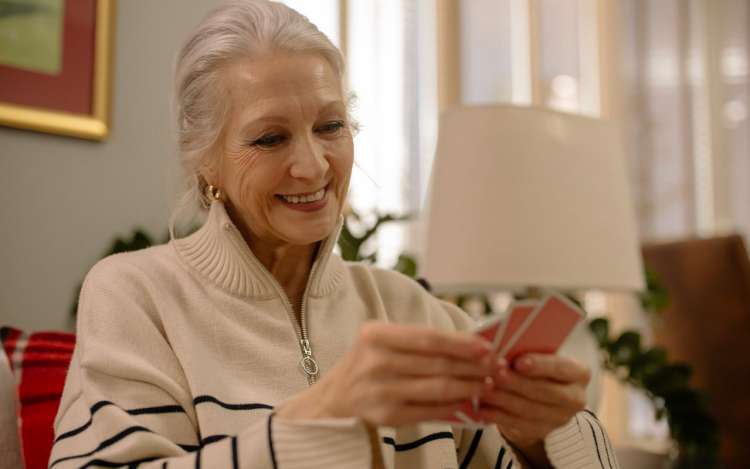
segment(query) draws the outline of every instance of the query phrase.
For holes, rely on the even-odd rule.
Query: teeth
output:
[[[311,195],[303,196],[286,196],[282,195],[281,197],[286,201],[290,203],[308,203],[316,201],[321,200],[325,194],[325,187],[317,192]]]

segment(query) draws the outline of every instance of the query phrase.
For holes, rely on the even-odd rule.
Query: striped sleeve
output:
[[[463,429],[461,439],[457,444],[457,456],[459,469],[471,469],[490,468],[509,469],[513,468],[520,469],[524,467],[519,464],[511,447],[504,439],[495,426],[489,426],[479,429]]]
[[[545,440],[545,450],[554,467],[562,469],[620,469],[610,441],[603,426],[593,413],[587,410],[578,413],[568,424],[555,430],[549,434]]]
[[[620,469],[610,441],[601,423],[591,411],[581,411],[568,424],[551,432],[545,440],[545,450],[552,466],[558,469]],[[487,468],[507,469],[523,467],[514,453],[512,447],[492,425],[481,429],[463,429],[461,437],[457,444],[458,469]]]
[[[146,291],[119,273],[115,277],[111,268],[94,268],[84,283],[78,314],[78,339],[55,423],[55,439],[49,462],[50,469],[101,467],[185,468],[218,467],[256,469],[316,467],[337,468],[364,468],[370,466],[371,452],[364,426],[355,421],[341,420],[290,423],[275,417],[269,405],[256,410],[263,415],[237,434],[212,436],[202,439],[195,410],[199,398],[193,399],[181,367],[164,335]]]

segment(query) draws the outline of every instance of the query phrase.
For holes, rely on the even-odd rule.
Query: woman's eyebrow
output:
[[[290,122],[288,118],[284,116],[280,115],[266,115],[262,116],[253,118],[242,125],[241,130],[242,133],[247,133],[252,126],[259,124],[287,124]]]
[[[248,131],[251,126],[258,124],[287,124],[291,121],[287,115],[275,114],[271,113],[266,115],[254,116],[242,126],[241,131],[244,133]],[[341,112],[345,112],[345,106],[343,101],[339,99],[336,99],[323,104],[319,109],[318,115],[336,111]]]

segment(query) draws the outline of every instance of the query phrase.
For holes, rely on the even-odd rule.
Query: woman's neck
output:
[[[295,314],[299,317],[302,298],[320,242],[306,245],[272,244],[244,236],[247,244],[258,259],[279,283],[285,292],[294,309]]]

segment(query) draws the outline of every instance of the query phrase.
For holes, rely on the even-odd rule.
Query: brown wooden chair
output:
[[[736,235],[723,237],[688,240],[643,246],[643,253],[646,266],[658,274],[669,294],[670,304],[656,330],[656,342],[668,349],[670,359],[688,362],[694,369],[693,384],[706,391],[710,399],[710,407],[719,423],[721,431],[721,459],[723,466],[732,469],[747,468],[750,462],[750,261],[742,238]]]

